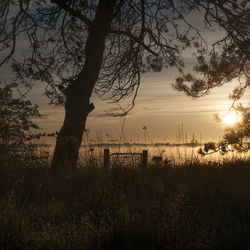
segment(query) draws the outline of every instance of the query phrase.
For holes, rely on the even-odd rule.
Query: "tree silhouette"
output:
[[[32,105],[30,101],[22,98],[14,98],[12,90],[16,85],[6,86],[1,85],[0,90],[0,149],[1,147],[0,154],[3,156],[12,152],[16,154],[23,148],[28,141],[34,137],[30,134],[32,129],[38,129],[38,127],[31,119],[35,117],[39,117],[39,113],[36,105]]]
[[[199,1],[198,5],[205,13],[204,17],[208,28],[214,29],[214,24],[223,29],[225,33],[224,37],[214,43],[209,53],[204,53],[204,51],[200,51],[197,55],[197,64],[194,68],[195,74],[184,74],[176,80],[174,87],[179,90],[185,92],[186,94],[195,98],[209,94],[210,89],[226,84],[234,79],[238,80],[239,84],[229,96],[233,101],[232,107],[235,102],[241,98],[246,90],[250,85],[250,6],[250,2],[246,0],[240,1],[223,1],[212,0],[210,1]],[[202,78],[196,77],[197,73],[202,76]]]
[[[211,142],[204,144],[204,148],[200,148],[198,152],[202,155],[206,155],[211,154],[218,152],[219,152],[223,155],[228,152],[236,151],[240,152],[244,152],[248,151],[248,145],[244,145],[243,139],[245,138],[245,143],[250,136],[250,107],[245,107],[241,104],[238,104],[234,109],[236,113],[240,116],[240,119],[235,124],[231,125],[224,126],[224,133],[223,140],[218,143],[218,145],[215,144],[217,143]],[[216,118],[217,122],[222,123],[224,118],[217,115],[216,114]]]
[[[250,136],[250,107],[244,107],[241,103],[234,108],[237,113],[241,116],[240,121],[235,123],[233,126],[226,126],[224,130],[225,130],[224,140],[225,139],[227,140],[229,144],[234,144],[236,143],[241,145],[243,144],[243,140],[245,137],[246,141]]]
[[[218,73],[224,62],[220,57],[229,58],[231,51],[236,54],[241,47],[241,42],[234,42],[236,27],[247,38],[245,27],[249,27],[245,13],[249,13],[248,1],[238,1],[236,5],[230,1],[190,1],[184,0],[176,1],[168,0],[164,1],[156,0],[110,0],[94,1],[58,0],[45,1],[27,0],[3,0],[0,4],[0,50],[4,56],[0,62],[0,66],[9,62],[17,77],[17,81],[28,87],[32,87],[33,83],[38,80],[45,83],[45,93],[50,99],[52,103],[65,105],[65,117],[63,125],[58,135],[51,167],[55,170],[67,165],[75,167],[87,117],[94,107],[90,100],[91,95],[95,93],[103,99],[110,99],[115,103],[127,98],[131,100],[120,115],[124,115],[133,107],[140,83],[140,73],[151,70],[158,73],[163,67],[176,66],[182,74],[184,65],[181,58],[181,51],[188,47],[194,46],[199,54],[199,62],[201,66],[196,69],[210,77],[207,81],[195,81],[190,89],[184,84],[184,80],[194,80],[192,76],[179,78],[177,82],[176,88],[185,91],[193,96],[198,96],[210,88],[221,84],[212,84],[210,78],[214,78],[218,75],[224,75],[225,71]],[[207,68],[203,55],[205,51],[205,42],[197,29],[188,22],[189,13],[203,9],[204,18],[207,25],[211,25],[214,21],[228,32],[224,40],[219,41],[217,45],[221,48],[223,43],[231,42],[222,54],[214,53],[212,59],[218,62],[215,67],[213,63]],[[22,56],[15,53],[19,39],[26,40],[30,47]],[[231,12],[238,21],[231,22]],[[238,55],[235,59],[242,60]]]

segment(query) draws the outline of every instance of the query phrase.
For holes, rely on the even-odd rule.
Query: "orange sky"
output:
[[[124,141],[142,141],[144,137],[142,127],[147,125],[147,132],[148,142],[164,141],[170,142],[174,142],[178,133],[178,125],[183,124],[185,134],[186,132],[189,140],[191,140],[193,131],[199,140],[202,133],[202,142],[213,140],[217,141],[223,134],[223,130],[221,124],[216,123],[214,116],[215,113],[227,111],[232,101],[228,99],[228,95],[232,92],[235,83],[228,84],[223,87],[213,89],[210,95],[199,99],[193,99],[180,92],[175,91],[170,85],[174,80],[177,75],[176,70],[172,69],[157,73],[147,73],[142,75],[142,84],[137,97],[135,107],[128,115],[125,120]],[[114,104],[109,104],[96,98],[91,98],[95,105],[95,109],[90,115],[87,122],[87,126],[90,130],[89,138],[96,139],[98,135],[103,141],[107,140],[105,134],[109,134],[111,139],[118,139],[120,135],[123,119],[118,117],[111,117],[106,112],[118,107]],[[30,93],[30,97],[34,103],[38,103],[43,117],[37,121],[42,128],[47,132],[59,129],[63,121],[64,111],[62,107],[47,106],[47,98],[43,96],[39,87],[35,87]],[[249,101],[250,93],[249,90],[241,101],[246,105]]]

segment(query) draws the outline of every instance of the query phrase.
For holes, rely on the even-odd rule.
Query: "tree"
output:
[[[250,136],[250,107],[244,107],[241,103],[234,108],[234,109],[237,114],[238,112],[238,116],[240,116],[240,120],[237,122],[232,126],[226,126],[225,129],[225,133],[224,137],[226,141],[230,144],[234,144],[236,143],[241,145],[243,144],[243,140],[245,137],[246,141]],[[221,122],[220,119],[219,122]]]
[[[250,136],[250,107],[245,107],[241,104],[238,104],[234,109],[236,113],[240,118],[235,124],[229,125],[224,126],[224,133],[223,140],[218,143],[218,145],[215,144],[217,143],[211,142],[204,144],[204,148],[200,148],[198,152],[202,155],[206,155],[211,154],[218,152],[219,152],[223,155],[228,152],[236,151],[241,152],[247,152],[249,147],[248,145],[244,145],[243,139],[245,138],[246,142],[248,141],[247,140]],[[222,123],[223,123],[223,119],[224,117],[217,114],[216,117],[217,122]]]
[[[210,89],[226,84],[234,79],[238,79],[239,84],[229,96],[233,101],[232,108],[234,103],[242,97],[247,89],[250,85],[250,2],[246,0],[227,1],[221,0],[213,0],[209,1],[199,1],[198,6],[203,9],[205,13],[204,17],[208,28],[214,28],[214,24],[224,29],[225,36],[213,44],[211,49],[207,55],[204,51],[200,51],[197,56],[197,64],[194,68],[196,75],[190,73],[186,74],[183,73],[181,77],[177,78],[176,82],[174,85],[175,88],[186,93],[186,94],[195,98],[209,94]],[[203,77],[201,78],[197,77],[197,73]]]
[[[78,153],[87,117],[94,107],[90,100],[91,94],[96,93],[102,98],[118,102],[127,97],[131,100],[130,104],[124,108],[122,114],[126,114],[134,105],[135,100],[140,83],[140,74],[145,71],[160,71],[163,67],[176,66],[183,75],[177,82],[176,88],[185,91],[193,96],[197,96],[205,90],[220,84],[213,84],[208,80],[206,84],[201,81],[196,81],[190,89],[184,84],[185,76],[183,72],[184,65],[181,58],[181,51],[188,47],[194,46],[199,54],[199,63],[204,64],[205,42],[197,29],[188,22],[188,15],[192,12],[203,8],[205,20],[209,26],[214,21],[226,30],[233,28],[218,45],[227,41],[234,41],[235,36],[234,32],[239,25],[235,23],[231,24],[231,19],[224,20],[229,28],[223,23],[225,15],[230,11],[242,20],[242,31],[246,25],[244,7],[249,12],[249,6],[248,1],[238,1],[236,6],[230,1],[222,1],[213,0],[207,1],[167,0],[163,1],[157,0],[99,0],[50,0],[39,1],[33,0],[3,0],[0,5],[0,41],[2,47],[0,49],[6,55],[0,63],[0,66],[9,62],[19,81],[30,88],[35,80],[40,80],[46,83],[45,91],[52,103],[64,104],[65,110],[65,117],[63,125],[58,135],[51,167],[56,170],[66,165],[75,166],[78,158]],[[31,49],[22,59],[15,57],[15,51],[18,38],[28,37],[29,45]],[[204,67],[200,66],[197,70],[212,77],[216,77],[212,70],[201,71]],[[194,80],[190,75],[189,80]],[[241,45],[237,43],[237,48]],[[233,45],[229,48],[234,49]]]
[[[13,95],[12,88],[16,86],[10,85],[12,86],[4,86],[0,87],[0,150],[0,154],[3,155],[8,154],[8,155],[12,152],[16,154],[23,149],[26,144],[32,139],[31,132],[32,129],[38,129],[38,127],[31,119],[35,117],[39,117],[39,113],[36,105],[32,105],[30,101],[20,98],[14,98]]]

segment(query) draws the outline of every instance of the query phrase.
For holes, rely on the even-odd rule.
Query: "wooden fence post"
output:
[[[143,168],[147,168],[148,153],[148,151],[147,150],[143,150],[142,153],[142,166]]]
[[[108,169],[109,167],[110,154],[110,150],[108,149],[104,149],[104,168]]]

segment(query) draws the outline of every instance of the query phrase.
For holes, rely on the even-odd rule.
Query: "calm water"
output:
[[[172,160],[170,161],[175,164],[180,164],[193,161],[205,162],[209,161],[214,162],[221,162],[225,160],[229,160],[238,158],[245,159],[249,157],[250,153],[245,153],[241,154],[235,153],[230,152],[223,156],[218,153],[206,156],[205,157],[198,154],[198,150],[200,146],[197,147],[185,146],[137,146],[139,145],[133,146],[134,145],[127,146],[115,146],[108,146],[110,147],[100,146],[91,148],[89,147],[81,147],[80,154],[80,159],[83,160],[87,158],[91,158],[98,160],[102,160],[104,152],[104,148],[110,148],[110,154],[119,152],[122,153],[141,153],[144,149],[148,150],[148,161],[150,162],[154,156],[160,156],[164,159]],[[141,160],[140,156],[111,156],[111,160],[117,160],[118,158],[122,161],[129,161],[130,163],[139,162]]]
[[[239,154],[230,152],[223,156],[218,153],[206,156],[205,157],[198,154],[198,149],[201,147],[181,146],[153,146],[149,145],[145,147],[136,145],[124,146],[114,145],[116,146],[97,146],[93,147],[87,146],[82,146],[80,149],[80,162],[82,163],[89,162],[90,160],[98,164],[102,164],[103,162],[104,148],[110,148],[110,154],[115,153],[142,153],[142,150],[148,150],[148,162],[153,164],[152,158],[155,156],[161,156],[163,160],[168,159],[174,164],[181,164],[187,162],[191,162],[195,161],[204,162],[210,161],[211,162],[223,162],[224,160],[239,159],[246,159],[250,156],[250,152],[246,153]],[[125,163],[132,164],[137,164],[141,162],[141,156],[117,156],[113,155],[110,159],[111,159],[111,163],[118,161]],[[51,146],[44,149],[49,152],[50,156],[52,156],[53,150],[53,146]]]

